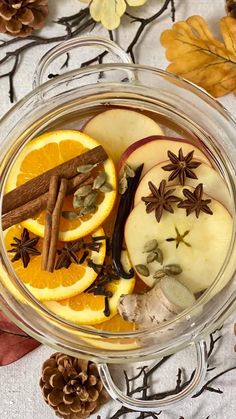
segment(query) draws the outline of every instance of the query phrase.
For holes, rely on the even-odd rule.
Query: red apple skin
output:
[[[190,140],[177,137],[171,137],[167,136],[155,135],[156,136],[152,136],[141,139],[132,144],[125,150],[117,164],[117,168],[118,172],[119,173],[130,155],[137,149],[142,146],[148,143],[153,141],[164,140],[173,141],[182,143],[193,144]],[[208,158],[206,151],[207,150],[201,149],[201,152],[206,155],[207,160]],[[209,159],[209,164],[211,167],[211,163]],[[198,149],[200,147],[194,146]]]

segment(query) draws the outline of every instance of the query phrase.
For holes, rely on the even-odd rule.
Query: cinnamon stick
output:
[[[90,164],[96,164],[105,161],[108,157],[105,151],[102,146],[98,146],[90,150],[45,172],[6,194],[3,198],[2,214],[7,213],[12,210],[20,207],[30,201],[42,195],[48,191],[50,178],[54,175],[68,179],[74,177],[77,173],[77,167],[81,165]]]
[[[65,198],[68,184],[68,180],[64,178],[62,180],[61,178],[59,190],[55,204],[52,214],[51,230],[50,239],[50,244],[48,254],[47,267],[47,271],[52,272],[53,272],[55,263],[57,246],[58,239],[59,233],[60,220],[62,209],[64,198]]]
[[[53,211],[55,207],[56,202],[58,193],[59,180],[59,176],[52,176],[50,180],[48,197],[45,220],[44,235],[42,254],[42,260],[41,269],[43,270],[47,270],[47,267],[49,251],[51,239],[52,227],[52,217]]]
[[[45,209],[46,209],[49,196],[49,192],[47,192],[42,195],[30,201],[23,205],[18,208],[12,210],[2,216],[2,229],[5,230],[13,225],[17,224],[36,215]],[[67,195],[73,193],[78,186],[82,184],[85,185],[93,183],[93,179],[90,174],[86,173],[84,174],[80,174],[72,178],[68,182]]]

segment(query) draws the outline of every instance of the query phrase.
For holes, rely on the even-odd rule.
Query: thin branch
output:
[[[179,367],[178,371],[176,385],[176,391],[177,391],[179,392],[181,388],[182,378],[182,371]]]
[[[91,59],[90,59],[86,61],[81,64],[81,68],[86,67],[97,62],[97,63],[101,64],[103,62],[103,58],[108,54],[108,51],[102,51],[104,52],[100,53]],[[114,41],[113,33],[110,29],[108,32],[110,40]]]
[[[0,74],[0,78],[9,77],[9,92],[10,102],[12,103],[15,97],[14,84],[14,77],[18,68],[22,54],[26,51],[39,45],[45,45],[58,42],[61,42],[76,36],[83,32],[94,24],[94,20],[90,16],[89,11],[88,7],[76,14],[68,17],[63,17],[56,22],[66,27],[66,35],[55,36],[50,38],[46,38],[37,36],[30,36],[25,39],[19,38],[14,38],[6,41],[4,40],[0,41],[1,43],[0,48],[3,48],[13,44],[18,43],[24,42],[24,44],[20,46],[13,51],[7,51],[4,56],[0,61],[0,65],[5,63],[9,61],[14,57],[14,62],[12,68],[7,72],[1,75]],[[68,54],[66,60],[63,66],[67,66],[69,58]]]
[[[132,60],[135,64],[134,48],[139,40],[142,34],[146,27],[147,26],[163,14],[167,9],[170,3],[171,5],[172,20],[174,21],[175,17],[175,4],[174,0],[165,0],[165,1],[162,7],[152,16],[146,19],[133,16],[131,14],[127,13],[126,14],[129,18],[133,19],[132,22],[137,22],[141,23],[132,41],[129,45],[126,51],[126,52],[130,54]]]
[[[68,68],[70,58],[70,54],[68,53],[66,53],[66,59],[64,63],[62,64],[61,69],[66,68]]]
[[[232,367],[232,368],[227,369],[224,371],[216,375],[204,384],[203,386],[196,394],[192,396],[192,398],[196,398],[200,396],[205,390],[211,391],[213,390],[209,390],[209,385],[218,378],[231,371],[236,370],[236,367]],[[219,392],[218,390],[217,392]]]
[[[222,338],[222,335],[219,335],[215,340],[214,335],[214,334],[220,330],[218,329],[216,330],[210,334],[210,345],[207,356],[209,360],[209,356],[210,357],[212,353],[215,348],[215,346],[218,340]]]

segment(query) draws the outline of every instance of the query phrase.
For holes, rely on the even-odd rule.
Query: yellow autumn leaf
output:
[[[236,20],[230,16],[223,17],[220,21],[220,29],[224,42],[217,40],[213,35],[204,19],[200,16],[192,16],[185,21],[181,21],[174,24],[170,30],[165,30],[161,36],[161,43],[166,49],[166,57],[171,63],[167,68],[168,71],[181,76],[190,81],[202,87],[216,98],[232,92],[236,93]]]

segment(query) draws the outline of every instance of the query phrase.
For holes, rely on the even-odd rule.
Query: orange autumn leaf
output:
[[[166,57],[171,63],[166,69],[175,74],[179,75],[203,88],[215,97],[219,97],[232,92],[236,93],[236,20],[230,16],[224,17],[220,20],[220,29],[224,42],[217,40],[213,35],[204,19],[200,16],[192,16],[185,21],[181,21],[174,24],[170,30],[165,30],[161,36],[161,43],[166,49]]]

